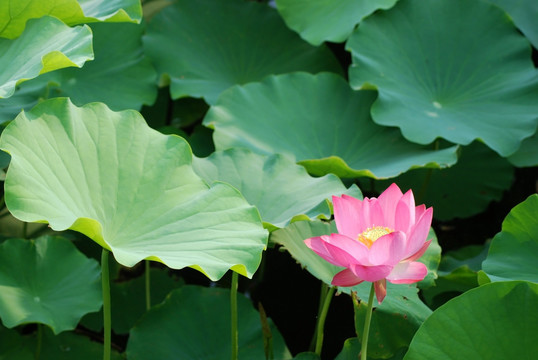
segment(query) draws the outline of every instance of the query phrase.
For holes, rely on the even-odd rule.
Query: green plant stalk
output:
[[[328,285],[323,282],[321,282],[320,292],[320,296],[318,306],[318,310],[316,319],[319,319],[323,308],[324,300],[329,289]],[[315,349],[316,340],[317,336],[318,321],[317,320],[313,335],[309,347],[309,351],[313,352]]]
[[[361,350],[360,354],[361,356],[360,360],[367,360],[367,348],[368,344],[369,332],[373,306],[375,290],[374,283],[372,283],[368,302],[368,307],[365,320],[363,334],[362,333]]]
[[[237,302],[238,277],[238,274],[234,271],[232,271],[232,277],[230,297],[231,311],[231,360],[238,360],[238,329]]]
[[[264,343],[264,351],[266,360],[274,360],[273,347],[272,334],[265,311],[260,301],[258,304],[258,309],[260,317],[260,321],[262,326],[263,339]]]
[[[351,294],[354,312],[354,316],[355,332],[357,336],[357,339],[360,338],[360,333],[358,330],[357,314],[357,310],[359,306],[359,300],[356,291],[351,291]]]
[[[42,346],[43,331],[42,329],[43,325],[39,323],[37,325],[37,341],[35,353],[35,360],[39,360],[41,352]]]
[[[22,227],[22,238],[24,239],[28,239],[28,224],[27,222],[23,222]]]
[[[145,293],[146,307],[146,311],[149,311],[151,307],[151,286],[150,288],[151,282],[150,266],[150,262],[149,260],[145,260]]]
[[[315,353],[320,356],[321,356],[324,334],[324,327],[325,321],[331,301],[336,290],[336,287],[331,287],[327,292],[323,304],[322,310],[318,318],[318,321],[316,329],[317,333],[316,338],[316,342]]]
[[[103,310],[104,343],[103,354],[103,360],[110,360],[111,354],[111,303],[110,290],[109,267],[108,257],[109,253],[108,249],[103,248],[102,253],[101,260],[102,282]]]

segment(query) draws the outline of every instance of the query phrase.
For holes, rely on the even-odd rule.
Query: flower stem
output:
[[[322,345],[323,345],[324,329],[325,320],[327,315],[330,304],[336,289],[336,287],[331,287],[327,292],[326,296],[324,300],[322,309],[318,319],[316,341],[315,353],[321,357]]]
[[[370,292],[369,297],[368,304],[362,337],[361,346],[361,360],[367,360],[367,351],[369,332],[373,306],[375,290],[374,283],[372,283]]]
[[[111,308],[110,291],[109,268],[109,264],[108,259],[109,251],[103,247],[101,259],[102,283],[103,309],[104,340],[103,360],[110,360],[111,354]]]
[[[237,313],[237,300],[238,278],[238,274],[234,271],[232,271],[232,277],[230,297],[231,311],[231,360],[238,360],[238,326],[237,322],[238,318]]]
[[[146,307],[146,311],[149,311],[151,307],[151,286],[150,288],[151,281],[150,266],[150,262],[149,260],[145,260],[145,293]]]

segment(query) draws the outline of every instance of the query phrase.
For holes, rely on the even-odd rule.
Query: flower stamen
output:
[[[390,233],[395,232],[387,227],[378,226],[374,226],[368,228],[360,234],[358,236],[357,240],[361,242],[370,248],[375,241],[379,238]]]

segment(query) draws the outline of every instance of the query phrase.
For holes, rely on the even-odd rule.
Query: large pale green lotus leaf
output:
[[[524,140],[521,145],[517,152],[516,152],[507,158],[514,166],[521,167],[530,167],[538,165],[538,135],[535,133],[534,135]]]
[[[19,38],[12,40],[0,38],[0,66],[2,70],[0,74],[0,99],[11,96],[15,90],[16,85],[26,80],[34,78],[40,74],[66,67],[80,67],[88,60],[93,60],[92,41],[91,29],[87,25],[70,28],[54,17],[42,17],[28,22],[25,32]]]
[[[272,241],[283,246],[297,262],[315,277],[330,286],[334,275],[344,269],[331,264],[316,254],[303,243],[305,239],[315,236],[325,235],[337,232],[335,225],[316,221],[297,221],[284,228],[274,231],[271,236]],[[380,306],[376,301],[376,311],[382,311],[392,314],[399,314],[405,317],[406,321],[411,323],[412,327],[416,329],[432,312],[419,298],[416,284],[393,284],[387,282],[387,295]],[[363,301],[368,302],[371,283],[365,282],[353,287],[338,287],[339,291],[349,294],[353,291],[357,292],[358,297]]]
[[[305,169],[287,157],[277,154],[269,156],[256,154],[246,149],[234,149],[216,152],[207,158],[194,158],[193,166],[196,173],[209,183],[219,180],[228,183],[238,189],[249,203],[256,206],[259,211],[264,222],[269,223],[269,227],[284,227],[297,215],[306,215],[313,218],[322,215],[326,218],[330,218],[331,212],[327,199],[331,199],[332,195],[340,196],[347,190],[338,177],[331,174],[318,178],[310,177]]]
[[[186,141],[180,137],[164,135],[148,127],[139,113],[135,111],[113,112],[102,103],[92,103],[78,109],[66,98],[56,98],[41,103],[29,112],[20,114],[4,131],[0,140],[0,147],[11,154],[12,159],[5,183],[6,203],[13,216],[27,222],[48,222],[53,230],[71,229],[81,232],[112,252],[119,263],[131,267],[143,259],[160,261],[172,268],[192,267],[203,272],[211,279],[219,279],[229,268],[250,277],[257,268],[267,239],[257,210],[248,204],[236,189],[224,183],[215,183],[211,188],[191,170],[192,153]]]
[[[468,217],[484,211],[491,202],[500,200],[505,192],[512,185],[514,178],[514,169],[509,162],[479,142],[475,142],[470,145],[462,148],[458,162],[452,167],[439,170],[435,169],[431,170],[418,169],[403,174],[394,180],[405,191],[412,188],[416,196],[422,202],[434,207],[434,217],[440,220],[449,220],[457,217],[462,218]],[[376,188],[380,191],[385,189],[391,182],[383,181],[376,184]]]
[[[82,22],[93,22],[93,20],[112,22],[133,22],[140,23],[142,16],[142,8],[140,0],[77,0],[86,17]],[[77,24],[81,22],[81,20],[77,20]]]
[[[538,341],[538,284],[518,281],[491,283],[469,291],[439,307],[424,323],[416,333],[404,358],[405,360],[426,359],[436,360],[469,359],[484,360],[525,359],[530,360],[536,358],[536,345]]]
[[[380,95],[372,107],[372,119],[379,124],[399,127],[407,139],[422,144],[427,144],[440,137],[455,143],[466,145],[479,138],[499,154],[507,156],[515,152],[523,139],[531,136],[535,131],[538,120],[538,74],[531,60],[531,51],[528,41],[521,36],[502,10],[495,6],[481,1],[451,0],[433,0],[426,3],[419,0],[403,0],[387,11],[376,13],[364,20],[347,42],[347,48],[351,51],[353,62],[349,72],[350,82],[353,88],[376,87]]]
[[[538,19],[538,3],[534,0],[488,0],[488,2],[498,5],[510,15],[515,24],[533,45],[538,50],[538,28],[536,25],[536,19]]]
[[[293,157],[311,173],[318,176],[333,173],[341,177],[352,177],[365,176],[381,178],[391,177],[415,167],[443,167],[456,163],[456,147],[436,151],[406,141],[397,129],[378,126],[369,118],[370,107],[376,96],[375,91],[353,91],[341,77],[331,73],[321,73],[314,76],[303,72],[268,77],[262,82],[233,87],[223,93],[215,105],[211,107],[204,120],[204,125],[215,128],[214,139],[216,148],[221,150],[233,147],[245,147],[263,154],[281,153]]]
[[[45,16],[51,16],[59,19],[68,25],[72,25],[99,21],[118,22],[140,22],[142,17],[142,11],[140,0],[23,0],[3,0],[0,4],[0,37],[8,38],[12,39],[17,37],[24,31],[26,24],[29,19],[38,18]]]
[[[492,281],[515,280],[526,280],[538,283],[538,269],[537,265],[538,243],[538,195],[534,194],[512,209],[503,222],[501,231],[492,240],[487,257],[482,264],[482,268]]]
[[[142,49],[141,36],[144,29],[142,25],[123,23],[112,24],[108,23],[97,23],[91,25],[94,38],[94,46],[95,60],[86,64],[80,69],[72,68],[60,70],[58,75],[60,86],[55,92],[51,93],[52,96],[68,96],[76,104],[80,106],[87,103],[97,101],[106,103],[112,110],[139,109],[144,105],[150,105],[155,101],[157,94],[157,74],[149,60],[144,54]]]
[[[339,1],[327,0],[277,0],[276,4],[279,12],[288,26],[300,34],[302,38],[314,45],[320,45],[323,41],[342,42],[346,40],[352,32],[355,26],[365,17],[369,15],[378,9],[387,9],[393,6],[397,0],[382,0],[378,1],[362,0],[343,0]]]
[[[35,240],[10,239],[0,244],[0,316],[4,325],[9,328],[22,324],[35,322],[48,325],[56,333],[75,328],[81,317],[87,313],[99,310],[102,304],[99,265],[95,260],[86,258],[71,242],[65,239],[52,237],[42,237]]]
[[[131,331],[127,345],[126,353],[129,360],[174,360],[178,359],[187,360],[219,360],[227,358],[231,352],[230,341],[230,289],[212,288],[188,285],[176,290],[172,291],[164,302],[154,307],[144,315]],[[265,359],[262,327],[259,314],[253,307],[249,299],[239,293],[237,298],[238,316],[238,331],[239,359]],[[282,337],[274,325],[269,321],[272,337],[274,359],[292,359]]]
[[[153,18],[144,37],[144,43],[146,51],[160,73],[165,74],[170,78],[170,91],[173,99],[187,96],[202,97],[210,104],[214,103],[221,92],[232,85],[258,81],[269,75],[299,71],[317,72],[326,70],[340,73],[342,69],[332,54],[325,46],[314,47],[300,39],[298,35],[288,29],[276,11],[265,4],[236,0],[200,0],[196,1],[179,0],[172,5],[165,8]]]

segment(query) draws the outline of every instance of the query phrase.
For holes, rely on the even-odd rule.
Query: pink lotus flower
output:
[[[415,261],[423,255],[432,240],[426,242],[432,220],[433,211],[431,207],[426,209],[425,205],[415,206],[414,196],[411,190],[404,194],[396,184],[392,184],[377,198],[365,198],[361,200],[345,195],[341,197],[333,197],[334,215],[338,233],[305,239],[306,245],[324,259],[334,265],[347,268],[334,275],[332,285],[347,287],[356,285],[364,281],[373,282],[377,299],[380,304],[387,294],[386,281],[396,284],[409,284],[423,280],[427,273],[427,268],[424,264]]]

